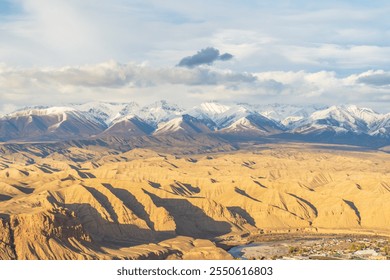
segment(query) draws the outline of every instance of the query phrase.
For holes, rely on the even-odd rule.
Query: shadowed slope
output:
[[[234,240],[239,243],[243,236],[254,235],[260,232],[294,231],[324,232],[343,231],[357,233],[365,232],[390,233],[390,193],[388,189],[390,162],[389,154],[379,152],[347,151],[333,150],[312,146],[277,145],[255,146],[251,150],[226,153],[175,155],[159,150],[135,149],[122,152],[109,145],[99,146],[90,142],[77,142],[74,146],[37,145],[2,145],[0,161],[0,259],[80,259],[211,258],[213,253],[220,258],[229,257],[211,242]]]

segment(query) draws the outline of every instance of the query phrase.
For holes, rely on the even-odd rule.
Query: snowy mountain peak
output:
[[[295,131],[296,133],[326,130],[331,130],[337,133],[346,133],[348,132],[360,134],[370,134],[373,128],[383,116],[370,109],[364,108],[360,108],[355,105],[341,105],[339,106],[332,106],[323,110],[316,111],[311,114],[309,118],[304,118],[294,123]]]
[[[6,116],[11,118],[14,117],[29,116],[36,115],[34,116],[53,115],[61,115],[67,112],[73,112],[78,111],[74,108],[68,107],[37,107],[33,108],[27,108],[23,110],[17,111]]]
[[[201,110],[209,115],[213,115],[222,114],[229,110],[230,108],[229,106],[223,105],[219,103],[215,102],[205,102],[199,105]]]
[[[240,117],[231,124],[220,131],[231,133],[259,134],[265,135],[282,132],[285,129],[283,125],[273,120],[263,116],[255,112],[253,112],[241,117]]]
[[[161,109],[168,111],[184,111],[180,107],[175,104],[168,103],[166,100],[159,100],[149,105],[144,107],[145,108],[152,109],[156,110]]]
[[[134,102],[123,103],[97,102],[50,107],[39,106],[24,108],[13,113],[0,117],[0,141],[19,140],[46,140],[71,139],[103,135],[116,135],[127,137],[176,133],[192,134],[201,133],[214,133],[232,135],[236,137],[244,137],[249,134],[255,137],[272,135],[276,137],[301,137],[323,141],[336,137],[344,137],[345,143],[358,139],[365,141],[374,137],[380,141],[390,141],[390,114],[380,114],[370,109],[353,105],[343,105],[326,107],[320,106],[306,106],[275,104],[261,105],[242,103],[227,105],[215,101],[205,102],[186,110],[162,100],[143,107]]]
[[[256,126],[253,125],[246,117],[242,117],[236,121],[231,125],[224,130],[229,131],[233,131],[237,132],[240,131],[257,130]]]
[[[161,100],[144,107],[138,111],[137,115],[143,119],[151,125],[155,127],[161,122],[165,122],[174,118],[181,115],[185,110],[174,104],[169,104],[166,100]]]
[[[370,109],[366,108],[361,108],[355,105],[343,105],[339,106],[332,106],[326,109],[315,112],[309,118],[316,120],[321,119],[331,118],[340,122],[349,122],[355,124],[359,122],[364,123],[369,127],[375,122],[379,120],[383,116]]]
[[[101,135],[112,135],[125,137],[140,136],[147,135],[151,134],[155,129],[149,125],[144,121],[135,115],[128,115],[119,120],[118,120],[105,130]]]
[[[331,118],[340,122],[350,122],[354,123],[355,119],[345,107],[341,106],[332,106],[328,108],[323,110],[314,112],[310,117],[311,119],[316,120]]]
[[[96,118],[102,120],[107,126],[111,125],[113,121],[122,117],[128,114],[135,114],[139,108],[138,104],[134,102],[126,103],[118,103],[96,102],[90,102],[83,104],[77,104],[73,106],[81,111],[90,113],[92,115]]]
[[[209,128],[205,123],[198,119],[186,114],[185,114],[180,117],[176,118],[175,118],[165,123],[160,124],[154,134],[157,135],[162,134],[166,134],[178,132],[182,132],[188,134],[205,133],[212,132]]]

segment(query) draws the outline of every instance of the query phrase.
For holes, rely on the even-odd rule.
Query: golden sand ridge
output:
[[[305,144],[287,145],[275,144],[254,146],[250,149],[210,154],[175,155],[170,153],[145,149],[135,149],[125,152],[112,151],[107,148],[69,148],[68,154],[44,153],[36,147],[21,152],[3,149],[0,155],[0,259],[228,259],[233,258],[220,246],[245,242],[248,237],[265,233],[287,232],[377,234],[388,235],[390,231],[390,155],[381,151],[348,151]]]

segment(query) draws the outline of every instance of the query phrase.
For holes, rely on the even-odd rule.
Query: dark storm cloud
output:
[[[359,77],[357,81],[360,83],[363,83],[368,85],[379,86],[385,86],[390,85],[390,73],[375,73],[367,76],[363,76]]]
[[[233,55],[229,54],[230,53],[226,53],[224,54],[219,56],[219,60],[225,61],[229,60],[233,58]]]
[[[197,52],[197,54],[191,56],[185,57],[181,60],[177,66],[184,67],[192,68],[201,65],[210,65],[214,62],[218,60],[225,61],[229,60],[233,58],[233,55],[229,54],[230,53],[225,53],[221,55],[220,54],[219,50],[212,47],[208,47]]]

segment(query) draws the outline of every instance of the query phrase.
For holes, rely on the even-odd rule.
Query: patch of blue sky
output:
[[[160,5],[154,5],[146,3],[141,3],[137,7],[144,17],[143,20],[147,20],[164,22],[176,25],[179,25],[189,23],[196,23],[201,21],[195,19],[179,11],[176,11],[172,9],[165,8]]]
[[[6,0],[0,0],[0,16],[7,16],[15,14],[19,12],[20,12],[20,8],[19,5],[18,5],[12,1]]]

